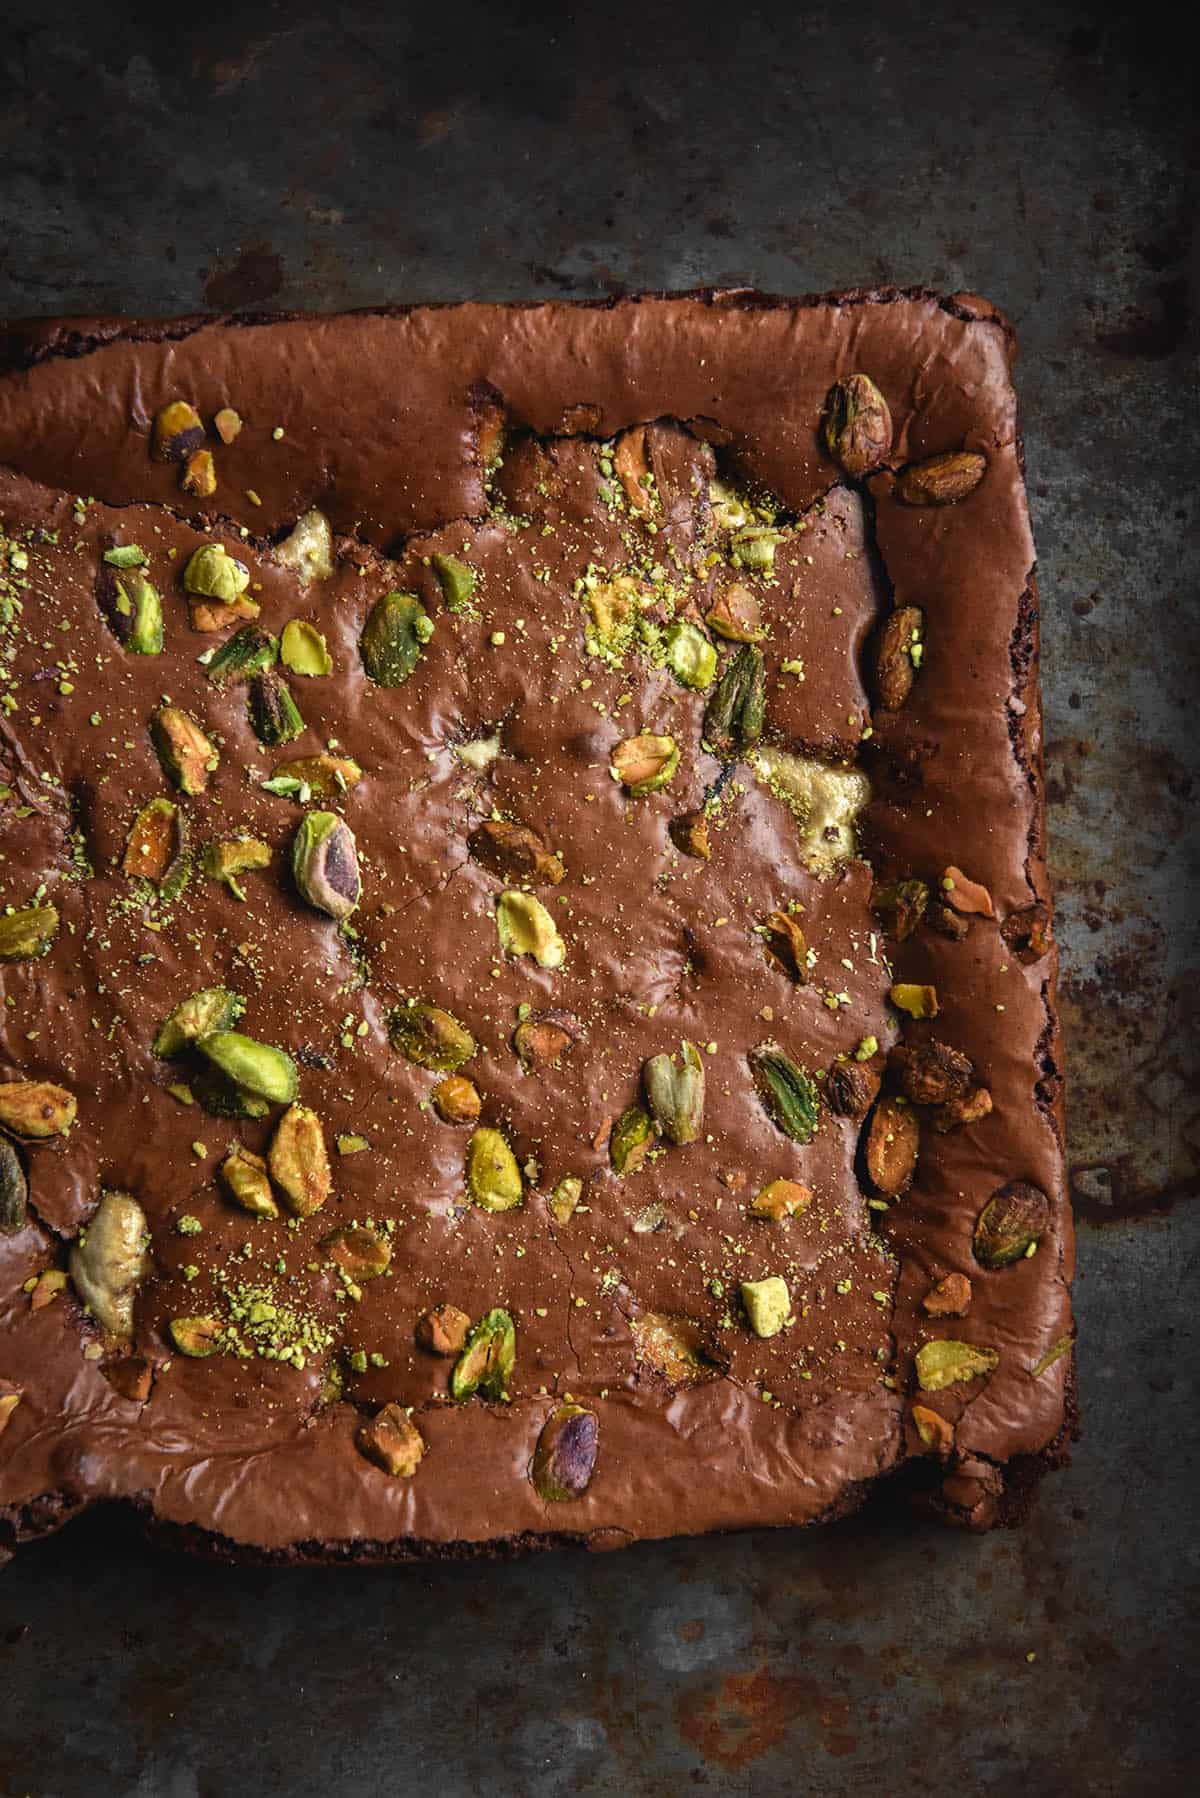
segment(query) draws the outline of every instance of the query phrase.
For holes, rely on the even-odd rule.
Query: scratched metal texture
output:
[[[434,5],[66,6],[9,0],[0,10],[0,315],[366,305],[385,300],[569,296],[725,282],[795,293],[877,281],[976,289],[1002,303],[1018,325],[1029,480],[1041,560],[1052,867],[1059,897],[1070,1074],[1069,1145],[1080,1224],[1080,1382],[1085,1431],[1069,1471],[1047,1480],[1026,1528],[975,1540],[880,1509],[826,1531],[679,1542],[613,1555],[382,1571],[226,1570],[146,1551],[110,1519],[94,1518],[19,1556],[0,1579],[0,1787],[40,1798],[218,1798],[251,1780],[257,1794],[654,1794],[839,1794],[872,1789],[1063,1798],[1194,1791],[1197,1639],[1195,1276],[1200,1244],[1194,800],[1197,657],[1192,67],[1168,9],[867,0],[853,9]]]

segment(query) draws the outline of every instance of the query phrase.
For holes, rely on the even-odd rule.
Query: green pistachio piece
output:
[[[134,654],[155,655],[162,653],[164,637],[161,597],[150,581],[135,569],[123,567],[118,570],[110,567],[103,570],[97,592],[100,607],[113,634],[121,645]]]
[[[828,455],[853,479],[861,479],[885,460],[891,449],[893,427],[888,405],[877,385],[865,373],[851,373],[834,384],[827,397],[823,436]]]
[[[323,1206],[332,1191],[332,1176],[321,1122],[314,1110],[293,1103],[279,1120],[268,1150],[268,1166],[272,1182],[284,1195],[293,1214],[301,1218],[310,1216]]]
[[[739,583],[732,583],[717,592],[705,621],[721,638],[736,642],[752,642],[760,640],[766,633],[762,621],[761,605],[756,595]]]
[[[434,634],[434,623],[414,594],[392,592],[378,600],[368,617],[360,638],[360,651],[365,673],[379,686],[395,687],[404,683],[413,673],[425,645]]]
[[[469,1194],[474,1203],[489,1212],[504,1212],[520,1204],[523,1197],[523,1182],[520,1169],[512,1149],[499,1130],[483,1126],[474,1132],[468,1145],[466,1161],[466,1181]]]
[[[173,400],[162,407],[156,414],[153,425],[150,452],[153,459],[166,462],[174,461],[183,462],[205,443],[205,431],[202,419],[192,404],[183,400]]]
[[[292,673],[306,677],[319,677],[329,675],[334,667],[324,636],[313,624],[301,619],[292,619],[284,627],[280,641],[280,654],[282,662]]]
[[[218,1319],[208,1316],[193,1316],[170,1319],[168,1328],[174,1346],[181,1353],[190,1358],[206,1358],[219,1351],[222,1327]]]
[[[773,570],[776,550],[782,534],[774,528],[759,525],[747,527],[735,532],[731,540],[731,555],[735,565],[767,573]]]
[[[672,626],[666,638],[667,662],[676,679],[686,688],[697,691],[707,689],[715,677],[717,662],[716,649],[704,633],[694,624],[686,620],[678,620]]]
[[[741,1296],[751,1327],[756,1335],[765,1339],[775,1336],[783,1328],[790,1314],[791,1306],[789,1290],[785,1281],[780,1276],[771,1276],[761,1280],[741,1282]]]
[[[274,547],[274,557],[278,563],[294,571],[305,587],[313,581],[330,578],[334,572],[333,541],[331,526],[326,516],[315,507],[300,516],[290,534]]]
[[[135,1197],[122,1191],[105,1191],[98,1208],[72,1248],[69,1259],[69,1273],[78,1295],[106,1332],[125,1339],[133,1334],[135,1290],[150,1268],[147,1252],[148,1230],[146,1215]]]
[[[323,753],[316,756],[296,758],[277,764],[272,778],[261,783],[265,789],[281,796],[296,797],[305,805],[310,797],[336,798],[352,789],[362,778],[362,768],[351,759]]]
[[[103,551],[103,562],[112,567],[123,569],[137,568],[143,566],[148,560],[145,552],[137,545],[113,545]]]
[[[464,1402],[476,1395],[498,1402],[509,1402],[508,1386],[515,1366],[516,1342],[515,1326],[509,1313],[502,1309],[493,1309],[486,1313],[471,1329],[451,1375],[450,1394],[458,1402]]]
[[[724,759],[736,759],[757,743],[762,734],[765,708],[765,676],[762,652],[755,645],[746,644],[730,658],[706,706],[704,717],[704,739],[713,752]]]
[[[410,1001],[396,1008],[389,1017],[388,1032],[392,1047],[417,1066],[440,1073],[453,1073],[476,1054],[477,1045],[470,1031],[448,1012],[428,1002]]]
[[[539,1436],[532,1463],[531,1478],[539,1497],[547,1502],[565,1502],[579,1498],[587,1488],[593,1475],[598,1445],[598,1421],[595,1413],[575,1404],[565,1404],[556,1408],[547,1419]]]
[[[975,1228],[973,1248],[976,1260],[985,1268],[996,1269],[1008,1266],[1027,1256],[1043,1236],[1050,1223],[1050,1205],[1046,1194],[1032,1183],[1014,1180],[999,1188],[980,1214]]]
[[[265,1099],[230,1080],[216,1066],[209,1065],[200,1067],[190,1078],[189,1102],[195,1102],[210,1115],[222,1119],[260,1119],[269,1115],[270,1106]],[[167,1089],[177,1096],[179,1089],[172,1087]]]
[[[1030,1377],[1038,1378],[1073,1348],[1075,1339],[1071,1334],[1058,1339],[1040,1358],[1030,1370]]]
[[[456,557],[436,552],[430,559],[440,582],[445,602],[449,610],[453,612],[464,610],[468,606],[474,591],[477,577],[474,569]]]
[[[666,735],[641,734],[619,742],[613,752],[610,773],[635,797],[645,796],[665,788],[673,777],[679,765],[680,751],[673,737]]]
[[[298,1075],[294,1061],[282,1050],[259,1042],[241,1033],[225,1029],[213,1031],[198,1039],[198,1048],[234,1084],[273,1103],[292,1104],[298,1089]]]
[[[226,884],[235,898],[244,902],[245,893],[237,877],[244,872],[262,869],[270,865],[271,851],[268,845],[258,839],[248,838],[211,841],[204,848],[201,864],[205,874]]]
[[[808,1144],[816,1132],[819,1113],[819,1093],[814,1081],[775,1044],[769,1042],[760,1045],[750,1052],[748,1059],[755,1085],[765,1109],[778,1128],[797,1143]]]
[[[236,993],[220,987],[199,990],[174,1007],[159,1030],[151,1050],[158,1059],[168,1059],[178,1055],[191,1044],[214,1031],[229,1031],[245,1010],[245,1001]]]
[[[184,568],[182,582],[185,591],[191,594],[229,604],[239,598],[249,586],[250,574],[246,566],[233,558],[222,544],[205,544],[195,550]]]
[[[5,1136],[0,1136],[0,1235],[13,1235],[23,1227],[26,1217],[28,1190],[26,1175],[20,1158],[13,1144]]]
[[[644,1078],[650,1108],[659,1126],[671,1142],[677,1145],[685,1145],[696,1140],[702,1128],[705,1098],[705,1073],[701,1054],[694,1044],[685,1039],[682,1044],[682,1067],[677,1067],[672,1056],[664,1053],[651,1058],[645,1063]]]
[[[653,1122],[649,1114],[639,1105],[632,1105],[625,1110],[611,1131],[609,1145],[610,1160],[614,1170],[620,1176],[634,1172],[640,1167],[653,1143],[655,1135]]]
[[[268,747],[291,741],[304,732],[305,724],[286,684],[273,670],[265,670],[254,677],[250,686],[249,710],[252,726],[260,742]]]
[[[255,1216],[272,1219],[278,1216],[278,1207],[272,1192],[265,1159],[237,1144],[220,1166],[221,1177],[233,1201],[242,1209]]]
[[[505,953],[514,955],[529,954],[544,969],[558,969],[565,959],[566,946],[556,927],[553,917],[542,902],[532,895],[515,889],[505,889],[496,902],[496,920],[500,946]]]
[[[297,889],[310,906],[340,921],[351,915],[358,905],[361,894],[361,884],[355,839],[348,826],[335,812],[315,811],[307,814],[294,835],[292,851],[292,870]]]
[[[990,1373],[998,1366],[999,1356],[996,1351],[953,1339],[936,1339],[926,1343],[917,1351],[915,1362],[918,1381],[923,1390],[931,1392]]]
[[[68,1133],[76,1117],[77,1102],[73,1094],[65,1088],[43,1081],[16,1080],[0,1084],[0,1127],[21,1138],[40,1140]]]
[[[251,624],[238,629],[216,651],[206,669],[207,677],[212,684],[221,689],[236,683],[247,682],[275,664],[279,648],[276,638]]]
[[[583,1182],[580,1177],[570,1175],[559,1178],[548,1200],[548,1207],[555,1222],[561,1225],[568,1223],[575,1212],[581,1200],[583,1192]]]
[[[187,712],[171,704],[163,704],[155,714],[150,723],[151,739],[164,772],[177,788],[189,797],[205,792],[211,774],[220,763],[217,748]]]
[[[12,911],[0,917],[0,961],[19,961],[39,958],[48,952],[58,932],[60,915],[52,904],[39,904]]]

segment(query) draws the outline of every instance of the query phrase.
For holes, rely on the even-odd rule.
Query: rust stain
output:
[[[265,242],[250,247],[240,253],[236,261],[228,268],[218,267],[209,274],[204,290],[207,303],[217,311],[228,312],[262,304],[274,297],[284,285],[283,259]]]
[[[854,1752],[858,1739],[849,1732],[850,1703],[808,1677],[774,1674],[765,1665],[754,1671],[728,1675],[715,1690],[685,1693],[676,1701],[676,1722],[681,1734],[704,1759],[733,1771],[746,1766],[777,1746],[803,1717],[815,1724],[822,1747],[836,1757]]]

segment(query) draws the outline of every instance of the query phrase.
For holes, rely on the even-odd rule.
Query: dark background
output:
[[[1080,1373],[1085,1432],[1069,1471],[1047,1481],[1028,1527],[974,1540],[879,1510],[819,1533],[742,1536],[506,1564],[298,1573],[220,1568],[146,1552],[111,1519],[93,1518],[18,1557],[0,1579],[0,1790],[44,1798],[218,1798],[247,1781],[257,1794],[514,1793],[534,1795],[831,1794],[887,1789],[1047,1798],[1184,1792],[1195,1775],[1198,1186],[1196,844],[1188,841],[1196,767],[1197,625],[1194,68],[1183,8],[885,3],[763,7],[459,5],[153,3],[86,7],[0,3],[0,315],[364,306],[388,300],[597,296],[626,290],[748,283],[787,294],[884,281],[984,292],[1013,316],[1042,589],[1052,872],[1059,896],[1069,1060],[1069,1150],[1080,1231]]]

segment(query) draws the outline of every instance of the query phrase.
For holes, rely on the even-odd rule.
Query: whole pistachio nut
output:
[[[310,906],[340,921],[351,915],[358,905],[362,893],[355,839],[347,824],[335,812],[315,811],[307,814],[293,838],[292,859],[293,876],[299,893]]]
[[[254,1216],[272,1219],[278,1216],[278,1207],[272,1192],[265,1160],[239,1144],[232,1148],[220,1167],[220,1175],[229,1195],[240,1208]]]
[[[375,1230],[366,1226],[342,1226],[323,1239],[322,1247],[328,1259],[333,1262],[354,1282],[366,1281],[383,1274],[389,1266],[392,1256],[391,1247],[385,1238]]]
[[[17,1080],[0,1084],[0,1127],[21,1138],[39,1140],[68,1133],[76,1117],[77,1103],[73,1094],[63,1087],[45,1081]]]
[[[631,1325],[636,1359],[674,1384],[688,1384],[707,1377],[713,1370],[703,1351],[699,1329],[688,1319],[655,1312],[643,1312]]]
[[[323,753],[315,756],[294,758],[277,764],[270,779],[262,783],[269,791],[299,799],[301,803],[307,803],[309,797],[336,798],[352,789],[362,778],[363,771],[357,763],[348,758]]]
[[[932,1392],[991,1373],[998,1366],[999,1356],[996,1351],[953,1339],[939,1339],[927,1342],[917,1351],[915,1362],[918,1381],[923,1390]]]
[[[876,638],[872,650],[872,666],[877,704],[889,712],[901,709],[909,697],[923,652],[924,614],[920,607],[903,605],[891,613]]]
[[[425,646],[434,633],[434,623],[415,595],[393,591],[378,600],[368,616],[360,638],[360,653],[365,672],[372,681],[383,687],[396,687],[403,684],[412,674]]]
[[[581,1030],[578,1021],[571,1013],[561,1010],[552,1010],[530,1014],[519,1022],[513,1034],[513,1045],[526,1072],[533,1072],[544,1067],[558,1068],[563,1058],[580,1038]]]
[[[461,1353],[471,1326],[470,1316],[450,1303],[440,1303],[425,1311],[418,1320],[414,1332],[417,1344],[428,1352],[442,1356],[456,1356]]]
[[[431,562],[442,589],[443,597],[448,609],[452,612],[462,611],[469,605],[475,588],[477,576],[475,570],[460,559],[452,555],[438,552],[432,555]]]
[[[869,1120],[864,1141],[864,1158],[867,1172],[873,1186],[885,1198],[898,1198],[908,1189],[914,1175],[919,1149],[919,1125],[916,1113],[907,1100],[897,1094],[884,1094],[876,1103]]]
[[[880,919],[887,933],[898,941],[903,941],[912,935],[922,920],[930,899],[930,889],[926,882],[913,878],[877,886],[873,889],[871,901],[872,909]]]
[[[59,926],[59,913],[52,904],[37,904],[9,912],[0,917],[0,961],[19,961],[39,958],[47,953],[56,937]]]
[[[244,564],[232,556],[221,543],[203,544],[193,552],[183,570],[182,585],[188,594],[229,604],[237,600],[249,587],[250,571]]]
[[[553,970],[561,966],[566,957],[566,946],[550,913],[540,900],[528,893],[510,888],[501,893],[496,903],[496,921],[501,950],[508,955],[531,955],[542,968]]]
[[[238,877],[245,872],[260,870],[270,865],[271,851],[266,843],[254,838],[237,838],[210,842],[205,846],[202,857],[202,866],[205,874],[224,883],[237,900],[244,901],[245,894]]]
[[[480,1094],[473,1081],[465,1076],[457,1074],[450,1074],[441,1080],[433,1092],[433,1103],[438,1115],[444,1122],[454,1125],[469,1125],[478,1121],[482,1106]]]
[[[451,1376],[450,1391],[454,1401],[463,1402],[476,1395],[498,1402],[509,1402],[508,1388],[515,1364],[516,1336],[513,1320],[506,1310],[497,1308],[489,1311],[472,1327]]]
[[[1013,1181],[999,1188],[981,1212],[975,1227],[973,1247],[976,1260],[987,1269],[1003,1268],[1027,1256],[1045,1233],[1050,1223],[1050,1205],[1046,1194],[1036,1186],[1026,1181]]]
[[[305,731],[305,723],[286,684],[274,670],[266,669],[251,679],[249,695],[249,710],[252,727],[263,746],[274,746],[294,740]]]
[[[755,645],[746,644],[730,658],[706,706],[704,717],[704,738],[713,753],[725,759],[737,759],[757,743],[762,734],[765,708],[765,674],[762,653]]]
[[[0,1135],[0,1236],[14,1235],[23,1227],[26,1218],[28,1194],[27,1178],[20,1157],[12,1143],[4,1136]]]
[[[334,572],[333,541],[332,531],[328,518],[315,507],[301,515],[290,533],[274,547],[274,558],[279,564],[294,571],[303,585],[331,577]]]
[[[733,582],[718,591],[706,616],[706,622],[715,633],[726,640],[742,643],[757,642],[765,635],[761,605],[756,595],[741,583]]]
[[[532,1463],[531,1478],[539,1497],[547,1502],[566,1502],[579,1498],[586,1490],[593,1476],[598,1446],[598,1421],[594,1412],[575,1404],[563,1404],[552,1411],[541,1430]]]
[[[736,566],[744,567],[759,573],[768,574],[773,571],[775,554],[782,535],[776,528],[763,525],[751,525],[735,532],[731,540],[731,558]]]
[[[196,1359],[207,1358],[220,1351],[222,1331],[221,1322],[213,1316],[199,1315],[174,1318],[169,1321],[168,1330],[174,1347],[185,1356]]]
[[[761,1188],[749,1205],[749,1209],[752,1215],[777,1222],[804,1212],[812,1202],[813,1195],[811,1189],[803,1184],[783,1178],[777,1178]]]
[[[112,1189],[103,1193],[99,1206],[71,1250],[69,1260],[70,1277],[80,1298],[108,1334],[126,1339],[132,1336],[136,1290],[149,1268],[147,1219],[141,1206],[132,1195]]]
[[[489,871],[507,880],[545,881],[556,886],[563,880],[565,872],[561,857],[552,851],[537,833],[523,825],[502,820],[488,820],[476,828],[468,838],[468,848],[473,858]]]
[[[557,1181],[547,1202],[551,1215],[556,1223],[563,1226],[570,1221],[581,1201],[583,1192],[583,1181],[579,1176],[567,1175]]]
[[[156,883],[161,882],[184,852],[184,816],[175,802],[159,797],[142,807],[129,831],[122,862],[122,871],[128,878],[141,877]]]
[[[251,623],[240,628],[217,649],[206,669],[208,680],[219,689],[250,680],[275,664],[280,648],[275,637]]]
[[[184,400],[174,400],[163,406],[154,417],[151,441],[151,454],[154,460],[165,462],[185,462],[187,457],[202,446],[205,440],[205,430],[202,419],[194,406]]]
[[[523,1197],[523,1180],[516,1157],[503,1135],[494,1128],[482,1127],[475,1130],[468,1145],[466,1160],[466,1180],[468,1192],[473,1202],[481,1208],[492,1213],[506,1211],[520,1204]]]
[[[174,1007],[160,1028],[154,1042],[152,1052],[159,1059],[169,1059],[179,1054],[192,1043],[215,1031],[230,1031],[245,1010],[245,1002],[237,993],[219,987],[199,990]]]
[[[332,673],[333,666],[324,635],[311,623],[303,619],[293,618],[285,625],[280,640],[280,656],[283,663],[292,673],[305,677],[321,677]]]
[[[204,792],[219,762],[219,755],[215,745],[187,712],[171,704],[163,704],[153,716],[150,726],[151,739],[165,775],[184,795],[195,796]]]
[[[635,797],[644,796],[662,789],[669,784],[679,766],[680,752],[675,739],[668,735],[642,734],[620,741],[612,752],[611,773]]]
[[[807,946],[803,930],[795,915],[786,910],[774,910],[763,919],[764,946],[768,956],[787,976],[794,984],[802,985],[808,982]]]
[[[808,1144],[815,1135],[819,1116],[819,1093],[814,1081],[774,1042],[765,1042],[751,1051],[748,1059],[755,1086],[765,1110],[778,1128],[791,1139],[801,1144]]]
[[[283,1051],[238,1032],[226,1029],[213,1031],[197,1039],[200,1052],[233,1084],[272,1103],[289,1105],[295,1100],[298,1087],[298,1076],[295,1062]]]
[[[355,1442],[360,1453],[392,1478],[410,1478],[414,1476],[425,1453],[426,1443],[405,1409],[398,1402],[388,1401],[373,1418],[363,1422],[356,1431]]]
[[[882,393],[868,375],[858,372],[844,377],[834,384],[827,397],[823,436],[828,454],[850,478],[860,479],[884,462],[891,450],[893,431],[890,411]]]
[[[388,1034],[392,1047],[416,1065],[434,1072],[454,1073],[476,1053],[477,1045],[470,1031],[448,1012],[426,1001],[409,1001],[393,1009],[388,1021]]]
[[[181,485],[184,491],[195,497],[209,497],[216,491],[217,481],[215,462],[211,451],[205,447],[194,451],[186,458],[181,477]]]
[[[987,465],[987,458],[979,453],[964,451],[944,453],[910,465],[902,471],[896,482],[895,493],[902,502],[911,506],[943,506],[956,503],[972,494],[982,481]]]
[[[322,1125],[316,1113],[307,1107],[293,1102],[279,1120],[269,1146],[267,1160],[271,1181],[283,1194],[290,1210],[298,1217],[309,1217],[324,1205],[332,1190],[332,1178]]]
[[[138,568],[106,566],[102,569],[96,590],[97,601],[105,620],[117,641],[133,654],[160,655],[165,641],[161,596],[149,580]]]
[[[675,677],[683,687],[696,691],[706,690],[715,678],[717,663],[717,652],[708,637],[694,624],[687,620],[677,620],[670,628],[666,640],[667,663]]]
[[[621,1176],[634,1172],[641,1166],[655,1140],[654,1124],[649,1113],[639,1105],[632,1105],[624,1111],[613,1127],[609,1141],[609,1152],[611,1164],[615,1172]]]
[[[711,859],[711,845],[709,835],[709,820],[703,809],[678,816],[670,821],[668,829],[671,840],[680,853],[706,862]]]
[[[750,1325],[756,1335],[765,1339],[775,1336],[784,1326],[790,1314],[791,1304],[788,1286],[781,1276],[770,1276],[761,1280],[742,1282],[740,1288],[742,1299]]]
[[[661,1130],[673,1144],[680,1146],[696,1141],[702,1129],[705,1099],[705,1071],[702,1057],[695,1044],[685,1039],[681,1046],[681,1066],[677,1066],[672,1055],[661,1053],[647,1060],[643,1073],[650,1109]]]

